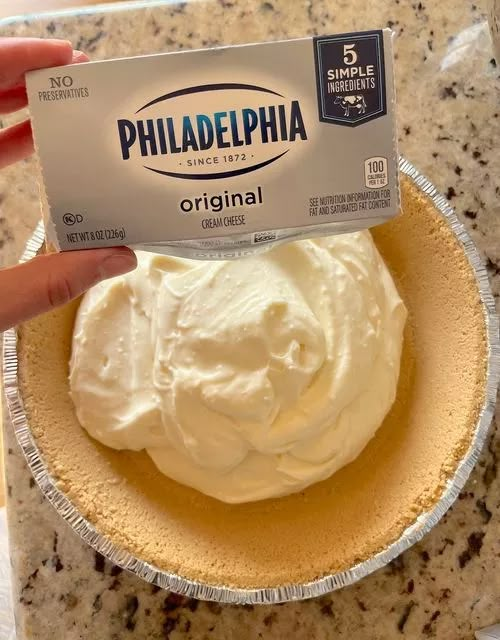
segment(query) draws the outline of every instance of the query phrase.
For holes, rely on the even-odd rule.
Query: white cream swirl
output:
[[[327,477],[357,457],[383,421],[395,398],[406,312],[391,277],[368,232],[294,242],[248,259],[226,262],[197,262],[141,252],[137,271],[95,286],[82,300],[75,325],[70,372],[71,393],[80,422],[89,434],[104,444],[117,449],[146,450],[160,470],[173,479],[230,504],[291,494]]]

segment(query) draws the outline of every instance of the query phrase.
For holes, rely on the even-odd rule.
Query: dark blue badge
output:
[[[356,126],[386,114],[386,92],[383,35],[381,30],[331,36],[317,37],[313,40],[315,58],[319,119],[323,122],[348,126]]]

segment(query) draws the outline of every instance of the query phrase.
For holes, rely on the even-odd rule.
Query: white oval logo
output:
[[[308,136],[299,100],[290,99],[275,91],[260,86],[240,83],[220,83],[191,86],[162,95],[146,103],[137,110],[133,119],[119,119],[117,123],[121,154],[124,161],[139,160],[145,169],[172,178],[194,180],[209,180],[243,175],[263,168],[275,162],[287,154],[293,145],[306,141]]]

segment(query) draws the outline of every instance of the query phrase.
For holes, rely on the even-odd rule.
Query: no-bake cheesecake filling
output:
[[[80,300],[25,324],[19,329],[19,368],[20,386],[30,428],[52,477],[81,514],[117,547],[166,571],[209,584],[248,588],[303,583],[349,568],[389,546],[422,513],[433,508],[471,443],[484,397],[487,362],[487,346],[485,320],[476,279],[463,248],[430,199],[405,177],[402,182],[402,215],[372,230],[372,236],[408,311],[395,401],[379,429],[358,456],[326,479],[282,498],[228,505],[163,475],[146,451],[118,450],[98,442],[81,427],[69,391],[69,366],[74,328]]]
[[[80,423],[96,440],[116,449],[146,450],[163,474],[225,502],[239,503],[287,495],[324,479],[354,459],[374,435],[395,399],[406,309],[368,231],[296,242],[241,261],[203,263],[141,252],[136,272],[95,286],[82,300],[75,325],[70,373],[71,393]]]

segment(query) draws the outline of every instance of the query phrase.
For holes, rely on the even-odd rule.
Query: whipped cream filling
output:
[[[399,373],[406,309],[368,231],[291,243],[245,260],[226,262],[200,262],[140,252],[137,271],[99,284],[83,297],[76,320],[70,366],[70,387],[78,419],[91,436],[113,449],[146,450],[161,472],[175,480],[225,502],[240,503],[287,495],[324,479],[357,457],[374,435],[394,401]]]

